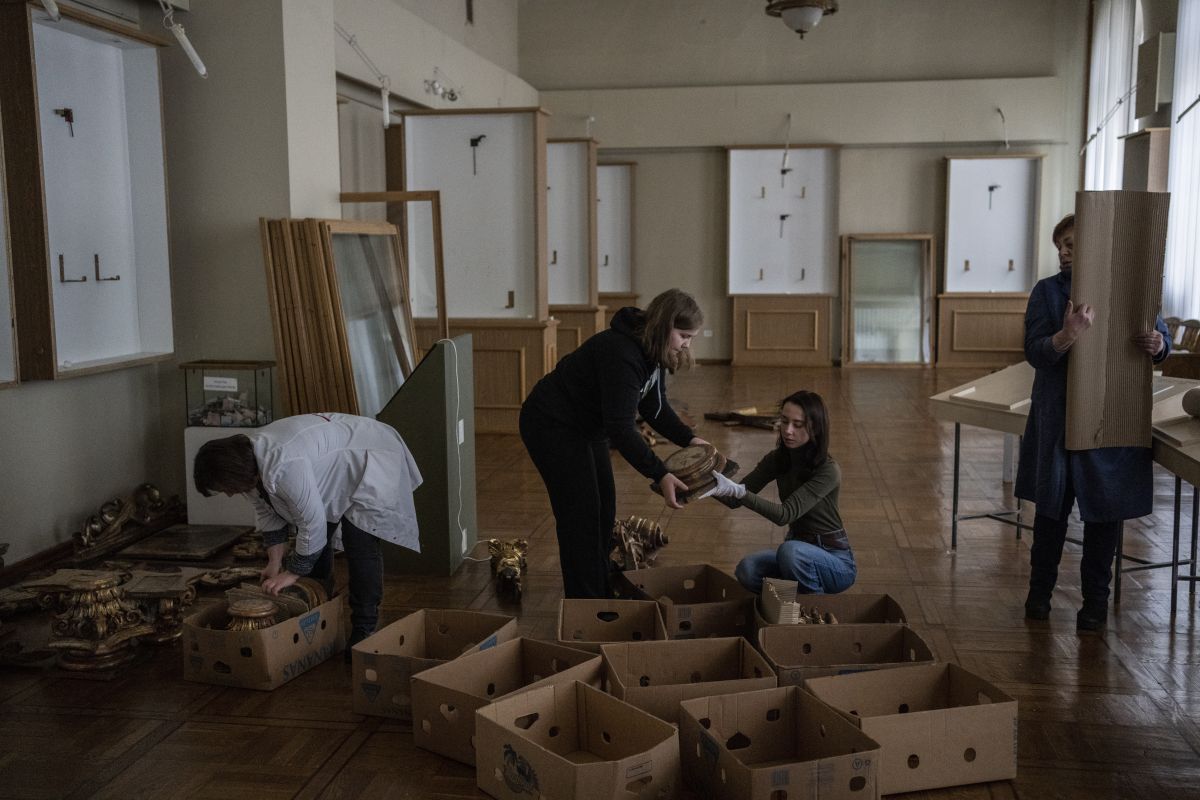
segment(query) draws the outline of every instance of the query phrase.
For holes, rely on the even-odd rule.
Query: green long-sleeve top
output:
[[[841,477],[840,468],[831,456],[814,468],[803,463],[798,452],[779,447],[763,457],[755,468],[743,479],[747,492],[739,503],[776,524],[789,526],[789,538],[799,534],[817,534],[833,532],[844,529],[838,507],[838,497]],[[757,494],[772,480],[776,482],[781,503],[770,502]]]

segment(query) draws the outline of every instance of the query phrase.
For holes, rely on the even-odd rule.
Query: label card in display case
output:
[[[0,90],[0,104],[14,111],[4,118],[6,174],[12,227],[12,275],[21,379],[46,379],[118,368],[170,357],[173,344],[159,55],[162,38],[64,7],[62,21],[55,22],[33,5],[0,5],[0,28],[7,29],[0,51],[0,74],[7,76]]]
[[[837,290],[837,149],[830,147],[752,147],[728,149],[729,190],[728,203],[728,288],[731,295],[762,294],[835,294]]]
[[[1039,211],[1041,155],[947,158],[947,234],[944,289],[947,293],[970,292],[1029,292],[1037,275],[1037,230]]]
[[[633,291],[634,184],[634,169],[636,165],[632,163],[610,163],[597,166],[597,193],[598,283],[599,291],[605,293],[629,293]]]
[[[403,124],[386,132],[389,188],[411,191],[439,191],[443,216],[448,316],[459,318],[545,319],[548,315],[546,272],[546,164],[545,113],[537,109],[481,109],[450,112],[404,112]],[[409,219],[412,235],[428,229],[428,220]]]

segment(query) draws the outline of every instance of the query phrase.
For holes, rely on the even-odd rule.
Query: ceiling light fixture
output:
[[[802,37],[818,25],[823,16],[837,12],[838,8],[837,0],[767,0],[765,11],[767,15],[781,18],[788,27],[797,33]]]

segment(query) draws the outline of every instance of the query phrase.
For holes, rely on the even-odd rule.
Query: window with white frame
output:
[[[1180,0],[1176,34],[1176,55],[1172,104],[1172,124],[1169,163],[1168,189],[1171,194],[1164,285],[1164,313],[1187,319],[1200,317],[1200,223],[1200,102],[1200,23],[1200,0]]]

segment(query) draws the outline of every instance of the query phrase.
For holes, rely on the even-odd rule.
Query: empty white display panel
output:
[[[834,148],[737,148],[729,150],[729,194],[728,277],[730,294],[833,294],[837,292],[836,152]]]
[[[602,165],[597,168],[598,278],[599,292],[621,293],[633,291],[632,280],[632,240],[633,164]]]
[[[544,152],[545,142],[538,111],[524,110],[498,113],[406,114],[404,118],[405,191],[437,190],[441,195],[447,308],[450,317],[540,319],[547,315],[544,282],[539,293],[539,255],[545,253],[545,228],[538,223],[545,197]],[[433,276],[422,274],[433,258],[418,250],[410,253],[415,308],[420,315],[427,310],[427,288],[433,284]],[[428,241],[429,220],[410,216],[408,228],[412,248]]]
[[[549,255],[548,264],[549,299],[550,305],[581,305],[594,303],[594,291],[591,285],[591,209],[595,202],[594,192],[592,148],[589,141],[550,142],[547,147],[547,172],[548,176],[547,217]]]
[[[58,374],[172,352],[173,346],[162,130],[157,47],[68,20],[52,23],[35,18],[33,32],[50,280],[52,287],[56,365]]]
[[[947,236],[944,289],[946,293],[969,292],[1028,292],[1037,276],[1037,229],[1041,158],[1037,156],[947,158]]]

